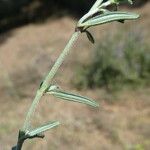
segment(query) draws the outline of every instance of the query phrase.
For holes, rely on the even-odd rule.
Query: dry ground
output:
[[[83,105],[59,101],[51,97],[45,97],[41,102],[35,117],[33,123],[37,125],[50,120],[61,120],[62,125],[59,127],[46,133],[46,138],[43,140],[34,140],[33,142],[29,141],[25,143],[24,149],[49,150],[100,150],[149,150],[150,146],[150,88],[139,88],[136,90],[125,90],[114,95],[110,95],[102,89],[98,89],[77,91],[74,86],[70,82],[74,76],[76,66],[87,62],[90,58],[93,47],[86,39],[85,35],[82,35],[77,44],[64,63],[55,79],[54,83],[58,84],[65,89],[68,89],[96,99],[100,104],[100,109],[94,109]],[[72,32],[76,21],[68,17],[65,17],[57,19],[51,19],[41,24],[31,24],[16,29],[0,36],[0,90],[0,150],[9,150],[12,145],[16,143],[18,129],[22,126],[26,112],[30,105],[35,92],[40,82],[52,65],[69,38]],[[143,15],[140,20],[127,23],[125,26],[134,29],[136,28],[144,33],[146,39],[149,40],[150,13],[149,15],[150,2],[145,7],[133,10]],[[97,41],[104,35],[109,32],[111,33],[119,28],[120,24],[115,23],[95,28],[91,30],[95,35]],[[124,30],[124,26],[120,27]]]

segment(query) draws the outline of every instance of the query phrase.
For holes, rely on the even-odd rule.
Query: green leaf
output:
[[[114,21],[125,20],[129,20],[136,19],[140,16],[137,14],[125,12],[121,12],[117,11],[115,12],[107,12],[103,14],[99,15],[98,15],[94,17],[79,25],[79,27],[89,27],[98,25],[103,24]]]
[[[104,12],[102,13],[109,13],[112,12],[106,9],[100,9]],[[114,11],[117,11],[118,9],[116,3],[115,6]],[[126,21],[124,20],[118,20],[118,22],[123,23]]]
[[[76,102],[89,105],[94,107],[98,107],[99,106],[98,103],[97,103],[93,100],[89,98],[79,95],[77,95],[75,94],[62,91],[63,90],[55,89],[57,90],[52,90],[45,92],[48,94],[50,94],[56,97],[64,100]]]
[[[57,121],[53,122],[50,122],[47,124],[37,128],[33,130],[26,133],[26,135],[30,136],[31,137],[35,136],[50,129],[55,127],[61,124]]]

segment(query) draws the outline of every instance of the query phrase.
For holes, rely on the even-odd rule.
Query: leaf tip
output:
[[[137,19],[141,16],[139,14],[135,14],[133,15],[135,19]]]
[[[98,103],[94,101],[92,104],[92,106],[96,108],[100,106],[99,103]]]
[[[140,15],[138,14],[136,14],[138,19],[139,17],[140,19]]]

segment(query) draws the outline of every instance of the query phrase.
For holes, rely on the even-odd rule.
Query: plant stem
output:
[[[91,8],[87,14],[86,14],[79,20],[78,25],[79,25],[85,21],[87,19],[96,13],[99,12],[98,6],[104,1],[102,0],[97,0]]]
[[[51,82],[51,81],[55,75],[57,71],[63,62],[66,56],[69,52],[70,50],[73,46],[77,39],[78,39],[80,31],[75,31],[77,32],[74,32],[71,38],[65,48],[62,52],[59,57],[56,61],[52,68],[44,80],[41,86],[38,90],[34,99],[27,114],[23,127],[23,131],[25,131],[29,130],[30,124],[31,122],[31,118],[34,113],[37,106],[40,100],[45,92],[45,91],[49,86]],[[91,8],[91,10],[95,8],[95,7],[101,3],[102,3],[102,0],[98,0],[94,3],[96,4]],[[88,16],[85,15],[84,19],[86,19]]]
[[[91,11],[98,7],[103,1],[104,0],[97,0],[93,6],[91,7],[90,11]]]
[[[30,125],[31,121],[31,117],[33,116],[37,106],[40,100],[44,94],[46,89],[48,88],[51,82],[51,81],[54,77],[59,68],[63,62],[65,58],[73,46],[74,44],[77,40],[79,36],[80,32],[78,31],[76,32],[74,32],[71,38],[65,48],[60,55],[56,61],[52,68],[48,74],[45,78],[41,86],[37,91],[36,95],[31,105],[26,117],[23,127],[23,131],[25,131],[29,130]]]
[[[90,17],[100,11],[99,10],[98,8],[95,9],[90,11],[86,14],[79,20],[78,25],[79,25],[85,21],[86,21],[86,19],[90,18]]]
[[[16,150],[21,150],[23,145],[24,141],[18,141],[16,148]]]

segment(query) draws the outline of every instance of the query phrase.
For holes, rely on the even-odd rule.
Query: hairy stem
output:
[[[79,30],[78,32],[74,32],[71,38],[65,48],[60,55],[56,61],[52,68],[48,74],[45,78],[42,84],[41,83],[41,87],[38,90],[35,97],[27,114],[23,127],[23,131],[25,131],[29,130],[30,125],[31,121],[31,119],[33,115],[40,100],[45,92],[45,91],[49,86],[51,82],[51,81],[55,75],[59,68],[63,62],[65,58],[71,49],[78,38],[80,33]]]

